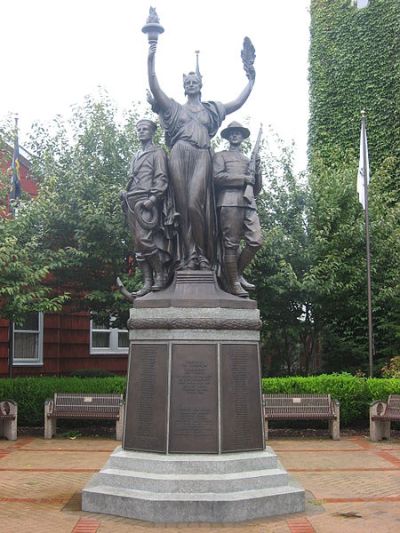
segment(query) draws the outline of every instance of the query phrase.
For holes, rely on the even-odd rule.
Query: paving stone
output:
[[[86,520],[91,519],[100,524],[97,533],[175,533],[281,533],[300,532],[300,526],[319,533],[374,533],[378,532],[393,533],[400,531],[400,438],[372,444],[366,436],[343,437],[339,442],[321,438],[281,438],[268,441],[285,467],[307,490],[307,504],[305,513],[239,524],[153,524],[113,516],[85,513],[80,510],[80,492],[96,470],[101,469],[110,453],[120,444],[111,438],[57,438],[47,442],[43,438],[24,436],[13,443],[0,439],[0,531],[6,533],[72,533],[77,524],[91,524]]]

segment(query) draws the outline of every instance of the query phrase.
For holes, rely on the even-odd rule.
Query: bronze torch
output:
[[[157,42],[159,34],[164,33],[164,28],[159,22],[159,18],[157,14],[156,9],[151,6],[149,10],[149,15],[146,21],[146,24],[142,27],[142,32],[148,35],[148,39],[149,43]]]

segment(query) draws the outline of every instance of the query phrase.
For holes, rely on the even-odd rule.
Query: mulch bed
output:
[[[77,438],[81,437],[106,438],[115,439],[115,425],[107,426],[95,424],[82,427],[71,424],[67,426],[60,424],[57,428],[57,437],[65,438],[72,437]],[[329,438],[329,434],[327,429],[299,428],[273,428],[269,430],[269,439],[291,438],[300,439],[320,439]],[[369,428],[341,428],[341,437],[363,436],[369,437]],[[44,431],[43,427],[18,427],[18,436],[29,436],[42,437]],[[392,429],[391,436],[393,439],[400,438],[400,430]]]

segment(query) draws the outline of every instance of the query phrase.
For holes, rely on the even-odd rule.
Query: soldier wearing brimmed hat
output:
[[[142,119],[137,122],[136,129],[142,148],[136,153],[131,161],[127,189],[122,195],[123,208],[127,215],[128,224],[132,234],[136,259],[144,279],[144,287],[133,295],[138,298],[152,291],[160,290],[167,285],[167,272],[165,266],[169,259],[163,230],[161,217],[168,187],[167,160],[166,154],[162,148],[153,144],[153,137],[157,128],[157,124],[149,119]]]
[[[254,289],[254,285],[247,282],[243,276],[243,272],[261,246],[262,242],[262,234],[256,207],[255,199],[262,187],[262,177],[258,158],[254,175],[249,172],[250,159],[241,152],[242,141],[250,136],[250,131],[238,122],[233,122],[221,132],[221,137],[229,141],[229,150],[219,152],[214,155],[213,164],[213,174],[219,225],[223,251],[223,273],[227,290],[235,295],[243,297],[249,296],[247,290]],[[246,243],[240,252],[240,244],[243,239]]]

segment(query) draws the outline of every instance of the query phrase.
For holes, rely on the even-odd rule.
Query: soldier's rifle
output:
[[[244,197],[250,204],[254,196],[253,193],[253,189],[255,180],[256,170],[256,163],[260,148],[261,144],[262,134],[262,123],[260,126],[256,142],[252,151],[249,163],[248,172],[252,180],[253,184],[247,183],[244,193]]]

